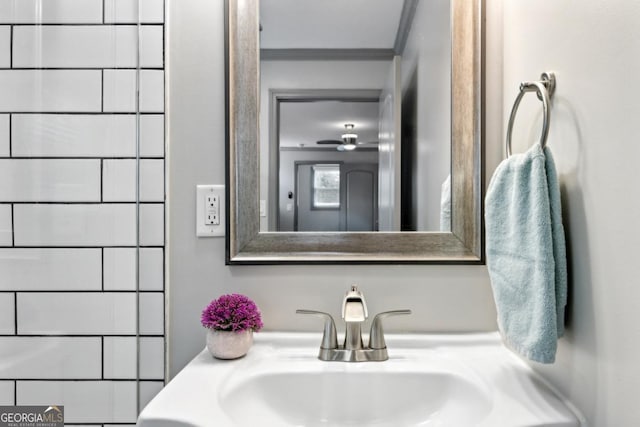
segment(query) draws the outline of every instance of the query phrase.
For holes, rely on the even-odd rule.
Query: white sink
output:
[[[247,426],[269,425],[314,426],[386,426],[390,427],[420,425],[427,425],[428,421],[446,420],[453,425],[473,425],[474,420],[484,417],[491,410],[491,403],[484,393],[472,383],[454,374],[441,372],[407,372],[388,370],[381,372],[361,370],[357,372],[341,372],[336,370],[331,372],[266,373],[249,378],[222,392],[220,405],[236,425]],[[246,402],[252,402],[249,408]]]
[[[255,335],[255,344],[246,357],[235,361],[214,360],[205,349],[141,412],[137,425],[146,427],[191,426],[283,427],[288,426],[374,426],[381,427],[420,426],[437,426],[532,427],[536,426],[575,427],[581,426],[579,418],[526,364],[502,347],[497,334],[433,335],[391,335],[387,337],[390,359],[383,362],[350,363],[321,361],[316,358],[320,341],[320,334],[262,333]]]

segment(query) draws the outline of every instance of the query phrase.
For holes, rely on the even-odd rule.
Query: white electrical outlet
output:
[[[224,185],[197,185],[196,206],[196,235],[200,237],[207,237],[224,236],[225,232],[225,189]]]
[[[210,194],[206,193],[205,198],[205,225],[220,225],[220,218],[219,214],[220,208],[220,201],[218,196],[214,191]]]

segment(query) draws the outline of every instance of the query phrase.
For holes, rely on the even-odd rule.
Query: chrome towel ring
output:
[[[555,74],[552,72],[546,72],[541,75],[541,81],[525,82],[520,83],[520,91],[512,108],[508,124],[506,143],[506,152],[507,158],[511,156],[511,137],[516,114],[519,105],[523,97],[526,92],[536,92],[538,97],[542,101],[543,107],[543,126],[540,140],[540,144],[543,149],[545,148],[549,131],[550,117],[550,99],[554,94],[556,82]]]

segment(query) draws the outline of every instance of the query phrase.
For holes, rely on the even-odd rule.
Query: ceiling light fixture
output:
[[[337,148],[338,151],[352,151],[356,149],[356,145],[354,144],[342,144],[344,145],[339,145]]]
[[[357,141],[358,135],[354,132],[355,124],[348,123],[344,125],[345,129],[345,133],[341,135],[342,141],[346,144],[345,149],[350,150],[355,149],[355,145]],[[348,148],[347,146],[353,146]]]

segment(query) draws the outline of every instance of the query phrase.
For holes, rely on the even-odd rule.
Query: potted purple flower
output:
[[[260,312],[256,304],[246,296],[239,294],[221,295],[209,303],[202,313],[201,320],[202,325],[207,329],[207,348],[214,357],[221,359],[235,359],[243,356],[247,353],[253,342],[253,332],[259,331],[263,326]]]

